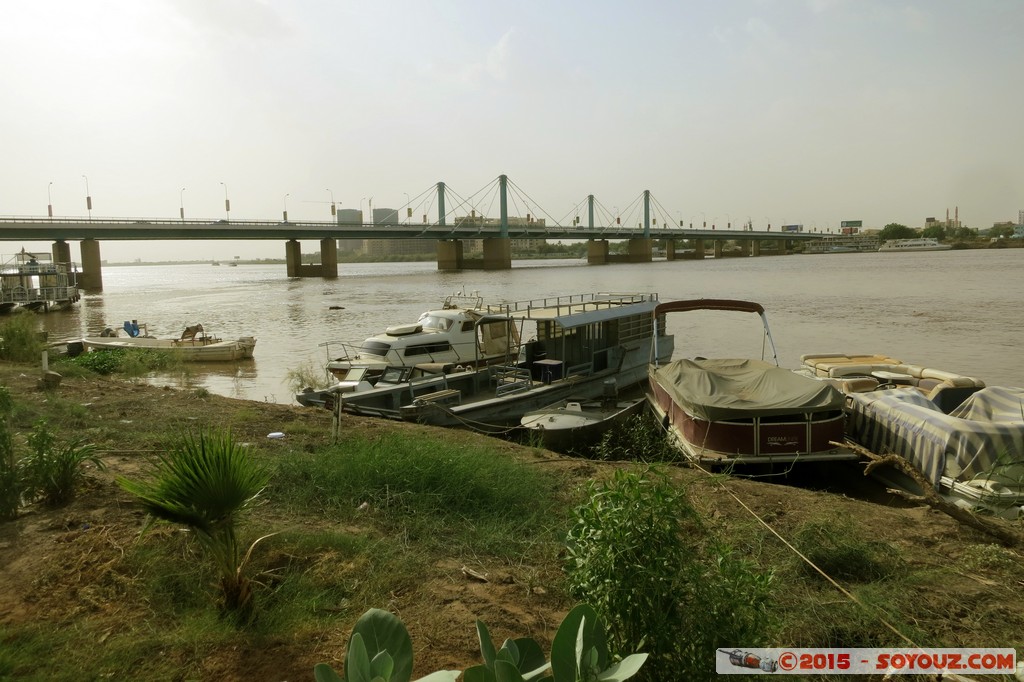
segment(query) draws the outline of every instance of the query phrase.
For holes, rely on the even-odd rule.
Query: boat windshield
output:
[[[418,320],[417,323],[425,329],[444,331],[448,330],[452,324],[452,320],[448,318],[436,316],[429,313],[423,313]]]
[[[380,356],[386,356],[392,347],[389,344],[367,339],[369,340],[364,341],[360,348],[360,352],[364,354]]]

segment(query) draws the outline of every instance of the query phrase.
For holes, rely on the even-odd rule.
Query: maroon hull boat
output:
[[[649,368],[648,401],[679,448],[689,460],[704,465],[783,463],[858,459],[850,449],[830,444],[844,440],[844,394],[829,383],[790,371],[762,359],[732,358],[710,359],[675,359]],[[656,314],[702,310],[717,310],[755,313],[761,317],[767,344],[775,361],[776,353],[763,307],[753,302],[712,299],[660,303]]]

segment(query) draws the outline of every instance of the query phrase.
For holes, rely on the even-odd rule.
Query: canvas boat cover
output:
[[[938,490],[942,475],[961,481],[994,473],[997,467],[1024,460],[1024,388],[988,387],[976,392],[948,415],[914,388],[884,390],[850,395],[851,405],[848,433],[853,439],[878,454],[895,453],[913,463]]]
[[[829,383],[798,374],[763,361],[750,359],[705,359],[697,360],[679,359],[652,370],[652,377],[672,398],[675,403],[693,417],[708,421],[729,419],[777,416],[798,413],[811,413],[843,409],[845,396]]]

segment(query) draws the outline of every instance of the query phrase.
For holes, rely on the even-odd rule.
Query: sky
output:
[[[1024,203],[1024,3],[1019,0],[728,0],[715,1],[419,0],[45,0],[8,4],[0,28],[0,215],[44,217],[51,202],[55,217],[86,216],[86,193],[93,198],[92,217],[190,218],[223,219],[226,196],[234,219],[256,219],[329,220],[331,199],[343,208],[414,206],[418,217],[439,181],[486,213],[494,213],[485,191],[503,173],[515,187],[514,211],[564,220],[590,193],[607,213],[626,214],[646,189],[669,218],[698,223],[804,224],[808,229],[836,230],[842,220],[863,220],[865,228],[896,222],[916,227],[958,209],[961,223],[976,228],[1016,219]],[[160,259],[213,256],[283,257],[284,245],[268,241],[226,245],[163,243]],[[104,259],[153,257],[153,244],[122,242],[101,244]],[[21,247],[4,241],[0,253]]]

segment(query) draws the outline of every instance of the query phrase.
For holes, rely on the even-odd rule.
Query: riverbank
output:
[[[462,668],[479,660],[473,621],[484,620],[495,638],[532,636],[546,646],[571,602],[565,592],[560,557],[570,509],[585,499],[584,484],[636,465],[573,459],[466,432],[343,416],[341,449],[376,443],[385,455],[428,446],[451,460],[452,477],[461,458],[482,452],[543,481],[526,504],[555,503],[542,518],[514,531],[520,540],[503,548],[469,528],[476,521],[448,520],[426,532],[405,512],[406,494],[397,483],[361,511],[358,497],[339,508],[318,493],[301,503],[273,481],[243,531],[246,541],[275,532],[252,553],[260,615],[252,626],[240,629],[216,617],[201,556],[178,530],[160,526],[139,539],[145,518],[114,479],[143,476],[148,461],[176,435],[194,428],[226,428],[278,477],[294,476],[293,463],[327,458],[332,451],[330,415],[324,411],[215,396],[204,390],[180,390],[91,377],[65,379],[55,392],[36,389],[37,369],[0,364],[0,381],[15,399],[14,430],[21,447],[33,424],[42,417],[59,437],[83,436],[96,445],[108,469],[88,471],[85,487],[71,504],[55,510],[29,506],[17,520],[0,524],[0,679],[140,678],[222,680],[310,679],[313,664],[328,660],[339,670],[351,626],[365,609],[378,606],[399,613],[413,635],[417,676],[439,668]],[[884,618],[922,646],[1024,647],[1024,591],[1018,572],[1022,553],[996,546],[987,538],[927,509],[902,507],[871,486],[837,487],[855,471],[810,473],[801,487],[738,479],[708,478],[687,468],[671,468],[668,476],[685,488],[710,529],[729,541],[737,553],[774,575],[775,646],[905,646],[881,623]],[[894,563],[885,576],[843,575],[839,580],[867,606],[857,606],[813,573],[736,501],[736,497],[790,541],[824,528],[825,544],[867,552],[881,548]],[[493,483],[464,495],[498,496]],[[332,485],[311,478],[304,488],[327,491]],[[470,571],[488,576],[486,582],[473,579]]]

